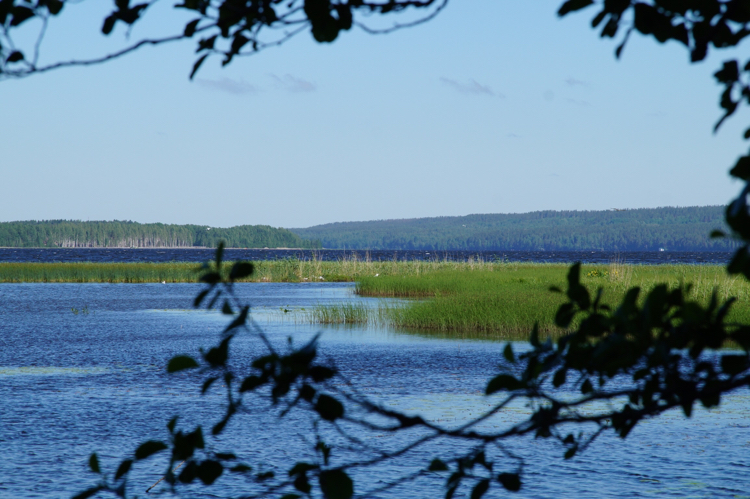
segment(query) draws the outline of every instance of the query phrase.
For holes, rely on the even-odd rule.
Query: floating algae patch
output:
[[[20,376],[24,375],[31,376],[46,376],[69,375],[80,375],[103,374],[108,370],[102,367],[87,367],[83,368],[75,367],[32,366],[20,367],[4,367],[0,366],[0,376]]]

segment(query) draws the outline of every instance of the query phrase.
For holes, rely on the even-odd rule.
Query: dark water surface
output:
[[[67,498],[97,481],[87,470],[88,455],[95,451],[109,472],[143,440],[167,438],[165,423],[178,412],[182,429],[199,423],[208,428],[217,421],[222,400],[218,391],[199,396],[200,377],[190,373],[167,375],[164,365],[171,356],[182,353],[197,354],[199,347],[212,345],[226,322],[225,315],[189,309],[199,284],[2,284],[0,294],[0,498]],[[747,390],[724,398],[720,410],[699,410],[688,420],[678,410],[641,425],[624,441],[606,434],[582,455],[564,462],[561,449],[548,441],[526,439],[509,442],[509,449],[526,459],[525,485],[517,498],[695,497],[750,498],[750,395]],[[502,344],[483,341],[442,340],[384,330],[323,328],[320,353],[335,363],[367,395],[386,404],[451,426],[472,418],[492,402],[481,395],[487,381],[502,360]],[[308,419],[293,414],[283,420],[261,413],[237,419],[220,438],[208,444],[217,451],[235,449],[252,463],[282,475],[292,462],[313,458],[301,439],[311,433]],[[321,328],[276,320],[280,307],[298,308],[350,300],[376,301],[352,296],[350,284],[237,284],[240,296],[255,305],[256,317],[274,343],[283,346],[290,335],[296,343],[306,341]],[[426,465],[433,457],[463,450],[454,442],[418,451],[405,460],[378,468],[376,472],[355,474],[359,491],[372,488],[397,475]],[[213,488],[190,488],[185,497],[224,497],[254,491],[253,484],[223,475]],[[425,477],[405,488],[392,490],[376,497],[409,498],[440,497],[444,477]],[[165,461],[156,458],[136,467],[131,480],[132,491],[141,494],[161,476]],[[233,364],[242,370],[250,357],[263,351],[255,338],[241,336],[233,342]],[[526,406],[512,406],[488,426],[501,427],[528,415]],[[386,448],[402,443],[399,438],[384,434],[367,437]],[[334,460],[343,453],[334,435],[324,435],[334,446]],[[488,497],[506,497],[502,490],[492,489]],[[461,488],[457,497],[468,497],[469,491]],[[512,462],[498,460],[512,472]]]
[[[615,260],[633,264],[715,264],[726,265],[733,253],[725,252],[673,252],[667,251],[633,252],[581,251],[572,252],[518,251],[418,251],[414,250],[398,251],[384,250],[362,251],[334,250],[273,250],[251,249],[227,249],[225,253],[225,260],[271,260],[291,258],[307,260],[313,258],[329,261],[355,257],[362,260],[369,258],[375,261],[384,260],[443,260],[462,261],[479,258],[489,261],[513,261],[559,263],[572,263],[578,261],[585,263],[608,263]],[[215,251],[211,249],[179,249],[157,248],[150,249],[90,248],[0,248],[0,262],[165,262],[174,261],[203,262],[213,258]]]

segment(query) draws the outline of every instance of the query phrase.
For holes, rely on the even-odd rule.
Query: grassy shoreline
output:
[[[565,289],[568,265],[560,264],[471,261],[465,262],[433,261],[371,261],[352,258],[338,261],[320,261],[280,260],[255,262],[256,270],[253,276],[243,282],[356,282],[356,293],[365,297],[396,298],[408,299],[406,305],[369,307],[353,304],[341,304],[313,307],[294,319],[305,323],[377,325],[455,335],[469,334],[494,338],[528,334],[534,323],[539,322],[541,333],[553,336],[562,332],[553,323],[555,312],[566,297],[549,291],[550,285]],[[620,262],[582,265],[582,282],[593,292],[599,287],[604,288],[604,302],[612,305],[619,303],[628,288],[641,286],[643,296],[658,283],[667,283],[671,288],[685,282],[693,284],[690,299],[706,304],[715,288],[721,301],[733,296],[738,298],[727,319],[733,322],[750,322],[750,284],[742,276],[729,276],[722,265],[631,265]],[[59,283],[167,283],[197,282],[199,265],[195,263],[0,263],[0,283],[38,282]]]
[[[508,264],[475,260],[464,262],[436,261],[405,261],[401,260],[375,261],[354,256],[335,261],[283,259],[252,262],[255,266],[255,274],[242,282],[353,282],[365,277],[384,276],[414,276],[442,270],[496,270]],[[135,262],[121,263],[97,262],[50,263],[34,262],[0,262],[0,283],[42,282],[57,283],[120,283],[197,282],[200,264],[188,262],[170,262],[148,263]],[[231,262],[226,262],[226,272],[231,266]]]
[[[364,277],[358,281],[356,290],[360,296],[422,299],[404,307],[392,307],[384,311],[377,311],[378,316],[386,315],[388,324],[396,327],[424,331],[466,333],[489,337],[509,337],[521,334],[527,335],[535,323],[539,324],[541,333],[554,336],[564,332],[554,325],[554,317],[558,308],[566,299],[564,295],[550,292],[548,287],[555,286],[565,290],[568,266],[552,264],[508,264],[505,268],[493,271],[482,270],[471,273],[456,271],[437,271],[406,279],[398,276]],[[691,283],[690,299],[706,305],[715,289],[721,301],[733,296],[738,298],[728,317],[729,322],[750,322],[750,284],[742,276],[728,276],[723,266],[672,265],[664,266],[629,265],[613,261],[608,265],[583,265],[581,282],[593,292],[600,287],[604,289],[603,302],[615,307],[620,302],[629,288],[639,286],[642,298],[658,284],[665,283],[670,287]],[[318,313],[321,320],[326,314]]]

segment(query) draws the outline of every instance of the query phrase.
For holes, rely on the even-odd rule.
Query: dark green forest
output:
[[[0,223],[0,247],[136,247],[140,248],[161,247],[216,247],[221,239],[225,242],[227,247],[244,248],[318,248],[318,241],[304,240],[297,235],[285,229],[261,225],[245,225],[228,228],[218,228],[198,225],[144,224],[128,221],[77,221],[54,220],[50,221],[25,221]]]
[[[308,240],[319,240],[324,248],[339,249],[448,250],[564,251],[589,250],[626,251],[657,251],[661,248],[672,251],[728,251],[735,247],[734,241],[726,239],[713,239],[709,237],[712,230],[725,228],[723,206],[706,206],[702,207],[672,207],[602,211],[542,211],[520,214],[481,214],[456,217],[443,217],[325,224],[308,228],[290,230]]]

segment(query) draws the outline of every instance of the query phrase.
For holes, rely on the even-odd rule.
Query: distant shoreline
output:
[[[178,246],[140,247],[84,247],[86,246],[78,247],[14,247],[0,246],[0,249],[30,249],[65,250],[69,249],[80,250],[118,249],[127,250],[158,250],[162,249],[177,250],[212,250],[217,248],[212,247],[208,247],[190,246],[192,247]],[[225,247],[224,250],[287,250],[304,250],[315,251],[326,248],[299,248],[277,247],[272,248],[264,247]]]

